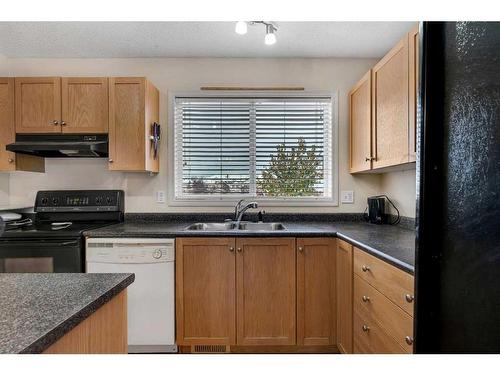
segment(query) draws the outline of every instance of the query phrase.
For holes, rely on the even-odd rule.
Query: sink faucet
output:
[[[258,203],[256,202],[251,202],[242,207],[241,207],[244,200],[242,199],[236,204],[235,209],[235,223],[236,221],[235,227],[238,228],[240,224],[242,218],[244,214],[247,210],[252,208],[254,209],[258,208]]]

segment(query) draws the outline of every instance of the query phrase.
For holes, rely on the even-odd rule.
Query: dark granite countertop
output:
[[[133,282],[135,278],[134,274],[77,274],[73,273],[45,274],[18,274],[0,273],[0,353],[41,353],[52,344]]]
[[[315,221],[310,218],[305,221],[290,220],[286,222],[287,217],[274,217],[272,221],[282,222],[287,230],[279,231],[246,231],[242,230],[218,231],[186,231],[185,228],[190,224],[197,221],[203,222],[216,221],[217,218],[207,217],[196,220],[187,220],[186,216],[179,216],[174,219],[170,216],[168,220],[137,220],[137,218],[129,219],[122,223],[85,232],[84,235],[91,237],[168,238],[179,237],[212,236],[257,237],[262,236],[275,237],[284,236],[307,237],[332,236],[340,238],[373,255],[411,274],[414,274],[415,244],[415,231],[399,226],[369,224],[358,220],[351,221],[349,217],[335,217],[341,220],[323,221]]]

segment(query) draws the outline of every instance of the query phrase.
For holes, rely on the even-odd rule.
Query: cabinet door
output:
[[[14,117],[14,78],[0,78],[0,171],[10,171],[15,170],[15,153],[10,152],[5,150],[5,146],[10,143],[14,142],[15,138]]]
[[[372,168],[379,168],[402,164],[409,162],[408,137],[408,55],[408,38],[404,37],[373,69],[373,91],[372,147],[374,159],[372,163]]]
[[[16,154],[5,150],[6,145],[15,141],[15,123],[14,100],[14,78],[0,78],[0,171],[11,171],[20,170],[27,171],[44,172],[44,159],[29,155]]]
[[[371,147],[371,132],[372,110],[372,76],[371,69],[352,89],[349,94],[350,116],[350,173],[366,171],[371,169],[371,160],[372,156]]]
[[[417,106],[419,75],[419,26],[417,25],[408,33],[409,43],[409,110],[409,161],[411,162],[416,160],[416,128]]]
[[[336,340],[336,263],[336,240],[332,238],[305,238],[297,240],[297,345],[336,345]]]
[[[237,255],[237,345],[294,345],[296,341],[296,255],[294,238],[241,238],[236,241]]]
[[[337,256],[337,344],[340,351],[347,354],[352,353],[353,349],[353,262],[353,251],[352,246],[344,241],[337,239]]]
[[[57,77],[15,77],[15,105],[16,133],[61,133],[61,79]]]
[[[108,82],[107,78],[62,78],[62,129],[63,133],[75,133],[79,134],[86,133],[108,133]]]
[[[177,345],[232,345],[236,344],[235,257],[235,242],[233,238],[176,238],[176,305]]]

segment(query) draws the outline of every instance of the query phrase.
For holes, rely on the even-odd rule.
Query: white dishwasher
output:
[[[135,280],[127,289],[128,311],[128,352],[133,353],[176,352],[175,337],[175,281],[174,276],[175,254],[174,239],[113,238],[86,238],[86,273],[135,273]]]

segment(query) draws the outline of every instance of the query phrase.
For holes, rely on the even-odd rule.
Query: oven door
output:
[[[83,243],[81,239],[62,239],[38,239],[26,240],[4,239],[0,240],[0,273],[75,273],[84,272],[84,267],[82,245]]]

